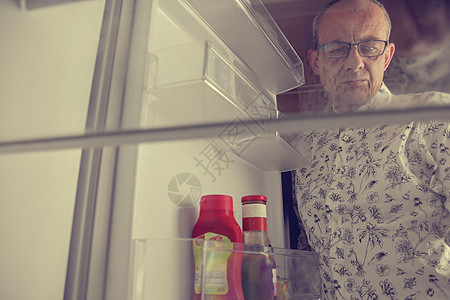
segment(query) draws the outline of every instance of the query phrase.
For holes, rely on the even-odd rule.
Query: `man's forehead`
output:
[[[380,20],[385,19],[384,13],[383,13],[382,9],[372,2],[368,1],[342,1],[337,3],[332,6],[324,13],[323,18],[338,18],[344,15],[372,16],[376,18],[376,19],[380,18]]]
[[[388,23],[381,9],[371,2],[363,2],[369,4],[369,3],[374,5],[371,7],[347,4],[341,5],[338,3],[331,7],[324,14],[318,28],[319,36],[323,35],[334,34],[338,35],[331,38],[336,39],[340,39],[339,35],[343,35],[347,39],[348,39],[347,35],[353,33],[355,38],[361,39],[372,38],[383,39],[385,38],[385,34],[388,30]]]

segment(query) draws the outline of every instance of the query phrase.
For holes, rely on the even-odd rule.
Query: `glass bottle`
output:
[[[233,243],[242,243],[242,231],[233,214],[233,200],[231,196],[225,195],[206,195],[201,197],[200,204],[200,212],[199,217],[192,231],[193,245],[195,273],[193,299],[236,300],[244,300],[242,289],[241,272],[242,252],[237,251],[233,251],[235,246]],[[202,240],[209,240],[205,248]],[[217,251],[214,250],[216,242],[217,244]],[[205,267],[202,263],[206,263]]]
[[[244,253],[242,259],[242,284],[245,300],[269,300],[276,299],[277,295],[277,286],[276,265],[274,257],[271,252],[270,243],[267,232],[267,217],[266,206],[267,198],[262,195],[250,195],[242,198],[242,216],[244,248]]]

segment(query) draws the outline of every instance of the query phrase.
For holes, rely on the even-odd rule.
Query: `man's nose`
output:
[[[363,58],[359,53],[359,52],[356,46],[352,46],[348,55],[345,61],[345,65],[347,68],[352,70],[356,70],[360,69],[364,67],[364,63]]]

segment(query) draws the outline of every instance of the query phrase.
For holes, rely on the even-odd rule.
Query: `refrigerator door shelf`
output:
[[[155,127],[215,122],[229,123],[218,131],[213,143],[222,150],[232,152],[254,166],[264,171],[283,171],[303,166],[305,161],[294,149],[275,133],[267,132],[264,127],[264,120],[278,118],[278,112],[274,99],[271,99],[258,82],[257,78],[231,51],[224,54],[220,53],[208,42],[197,42],[169,48],[149,54],[148,58],[144,96],[147,108],[144,113],[143,122],[145,127]]]
[[[155,118],[157,116],[166,120],[171,125],[184,125],[189,124],[232,121],[236,118],[262,118],[271,119],[277,117],[277,111],[274,99],[264,90],[255,74],[236,56],[230,50],[226,53],[220,52],[209,42],[195,42],[154,52],[148,55],[144,92],[144,99],[147,103],[150,111],[144,122],[146,126],[161,126]]]
[[[307,251],[291,250],[279,248],[246,245],[234,243],[228,244],[210,240],[178,239],[169,239],[151,238],[149,239],[134,239],[132,247],[132,271],[129,278],[132,300],[165,299],[170,300],[189,299],[193,293],[194,280],[193,243],[199,245],[203,254],[203,262],[207,263],[200,269],[197,283],[204,289],[208,279],[208,271],[205,265],[210,266],[218,257],[227,256],[232,254],[245,259],[264,259],[269,255],[274,257],[276,265],[278,299],[296,299],[317,300],[321,299],[318,253]]]
[[[261,0],[231,0],[227,1],[219,0],[184,0],[225,43],[259,76],[272,93],[277,94],[284,92],[304,84],[304,73],[302,61],[265,7]]]
[[[279,171],[283,172],[304,167],[307,161],[300,153],[293,148],[277,133],[272,134],[266,133],[251,136],[249,135],[243,139],[237,139],[233,141],[230,141],[230,135],[226,135],[222,133],[219,137],[221,138],[215,140],[215,144],[234,153],[242,159],[263,171]]]

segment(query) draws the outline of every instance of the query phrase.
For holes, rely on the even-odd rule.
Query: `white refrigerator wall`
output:
[[[140,146],[137,167],[134,225],[133,238],[190,238],[193,227],[198,217],[200,195],[215,194],[226,194],[232,196],[234,200],[234,215],[240,226],[242,220],[240,200],[242,196],[253,194],[263,194],[267,196],[272,209],[268,209],[269,230],[273,244],[278,247],[284,247],[283,233],[271,231],[273,225],[278,224],[282,216],[281,177],[279,172],[264,172],[242,160],[231,152],[223,153],[216,155],[213,144],[207,140],[198,140],[194,141],[181,141],[166,143],[158,143]],[[206,164],[207,155],[211,158],[215,156],[216,161],[208,171],[202,164]]]
[[[72,3],[30,11],[21,11],[16,0],[0,0],[0,106],[0,136],[2,141],[38,137],[80,133],[84,131],[104,4],[103,0]],[[66,270],[74,205],[80,163],[81,149],[72,150],[0,155],[0,299],[17,300],[59,300],[63,298]]]

